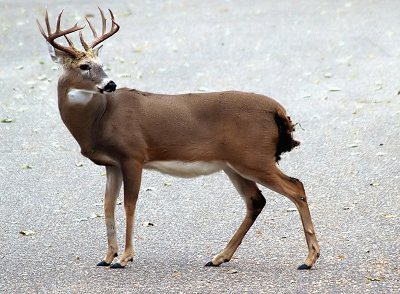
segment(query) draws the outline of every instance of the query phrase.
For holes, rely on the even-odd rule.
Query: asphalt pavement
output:
[[[400,1],[263,1],[97,1],[44,1],[0,0],[0,293],[326,293],[399,293],[400,287],[400,73]],[[94,15],[94,21],[100,26],[96,5],[112,9],[122,29],[105,43],[101,55],[109,76],[121,87],[126,86],[150,92],[175,93],[233,90],[256,92],[270,96],[281,102],[297,125],[295,136],[303,144],[282,158],[280,166],[285,173],[303,180],[321,247],[321,257],[311,271],[295,270],[306,258],[307,248],[299,217],[292,203],[282,196],[263,188],[268,203],[231,261],[218,268],[203,267],[209,260],[224,247],[244,216],[244,205],[225,175],[221,173],[189,180],[176,178],[149,171],[144,172],[137,211],[135,239],[136,257],[124,270],[115,270],[95,267],[106,251],[106,238],[102,206],[105,171],[80,155],[79,147],[62,123],[58,113],[56,87],[60,69],[50,60],[45,42],[36,26],[35,17],[43,21],[46,6],[53,24],[58,13],[64,8],[63,27],[71,26],[77,21],[83,25],[83,15]],[[123,205],[117,205],[118,242],[123,245],[124,223]]]

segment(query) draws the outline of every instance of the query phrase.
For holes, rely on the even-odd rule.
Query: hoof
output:
[[[102,267],[106,266],[110,266],[111,263],[108,263],[103,260],[101,262],[97,263],[96,267],[97,266],[102,266]]]
[[[123,266],[119,263],[118,262],[113,264],[109,267],[115,269],[120,269],[125,267]]]
[[[296,269],[301,270],[307,270],[311,269],[312,266],[306,265],[307,264],[303,264],[301,265]]]
[[[95,265],[98,266],[110,266],[111,263],[106,262],[103,260],[101,261],[97,264]]]
[[[123,266],[118,262],[113,264],[109,267],[111,268],[118,269],[126,267],[124,266]],[[127,261],[132,262],[133,262],[133,258],[131,258]]]
[[[211,261],[206,264],[204,265],[207,267],[217,267],[220,265],[216,265],[211,262],[213,261]]]

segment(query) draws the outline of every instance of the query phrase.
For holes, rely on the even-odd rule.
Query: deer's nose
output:
[[[116,90],[116,85],[113,81],[109,81],[106,85],[103,90],[106,92],[112,92]]]

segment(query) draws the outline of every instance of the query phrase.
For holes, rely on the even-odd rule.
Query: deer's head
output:
[[[102,34],[98,37],[96,32],[91,22],[86,18],[95,39],[89,44],[85,42],[81,31],[84,27],[76,24],[71,28],[64,30],[60,29],[61,16],[63,11],[58,15],[56,28],[55,32],[51,32],[47,9],[45,17],[47,31],[47,35],[38,20],[37,23],[41,33],[48,43],[50,55],[54,62],[61,64],[67,77],[75,80],[75,84],[78,84],[80,88],[90,90],[96,90],[102,93],[115,91],[116,85],[107,75],[103,70],[102,63],[98,56],[101,46],[95,47],[114,34],[119,30],[119,25],[115,22],[113,13],[109,9],[112,24],[109,32],[106,32],[106,19],[102,10],[99,8],[102,19]],[[78,50],[67,35],[75,31],[79,31],[80,41],[84,50]],[[55,42],[56,38],[64,36],[69,46],[65,46]]]

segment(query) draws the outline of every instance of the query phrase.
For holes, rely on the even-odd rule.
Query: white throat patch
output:
[[[97,92],[83,89],[78,89],[72,88],[68,91],[67,95],[71,103],[82,104],[87,104],[92,98],[94,94],[97,94]]]

